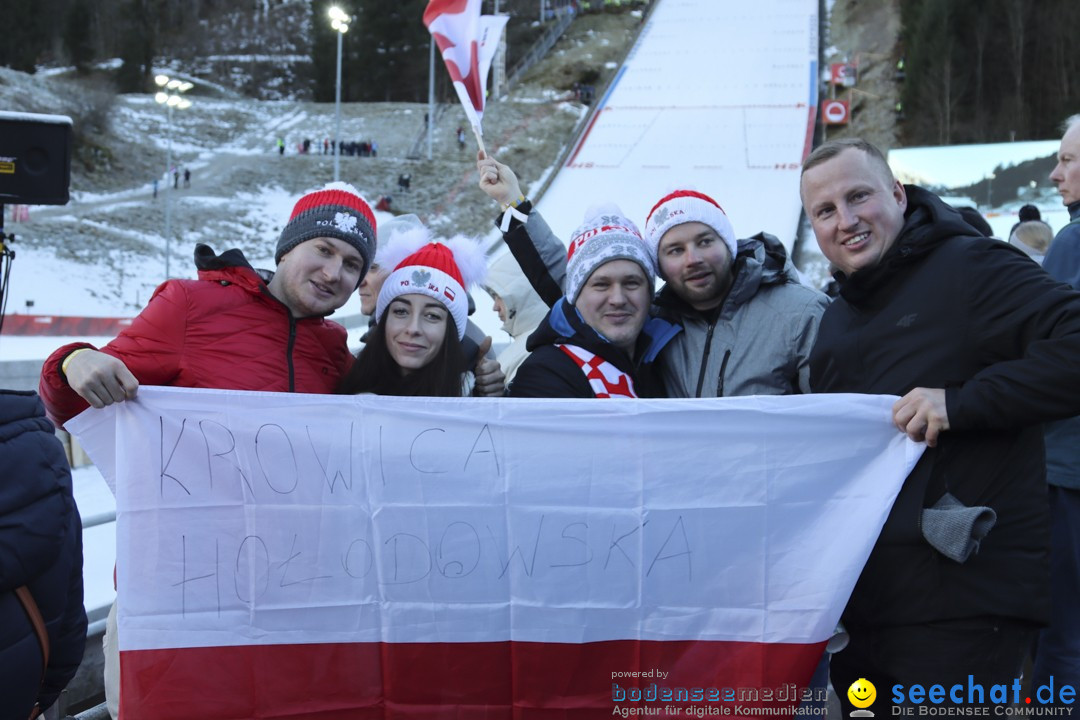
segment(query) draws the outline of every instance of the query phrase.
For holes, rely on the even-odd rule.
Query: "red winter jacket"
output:
[[[309,393],[332,393],[352,362],[344,327],[320,317],[294,319],[285,305],[270,294],[264,281],[236,249],[216,256],[210,248],[201,244],[196,250],[199,280],[169,280],[158,287],[148,304],[127,329],[100,350],[122,360],[141,384],[185,387]],[[58,427],[89,406],[69,387],[60,370],[64,358],[75,349],[94,346],[76,342],[57,349],[45,362],[38,387],[49,417]]]

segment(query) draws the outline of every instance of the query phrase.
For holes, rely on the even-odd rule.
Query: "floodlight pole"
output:
[[[433,35],[430,40],[429,51],[429,76],[427,124],[427,159],[432,160],[433,144],[433,137],[434,133],[433,128],[435,120],[435,83],[434,79],[435,69],[435,40]]]
[[[334,151],[334,182],[340,180],[339,173],[340,141],[341,133],[341,99],[342,65],[343,32],[337,31],[337,38],[336,88],[335,97],[335,128]]]
[[[167,122],[166,126],[167,142],[167,155],[165,185],[165,214],[164,223],[165,245],[165,280],[170,280],[171,231],[170,227],[171,219],[171,196],[172,168],[171,161],[172,139],[172,124],[171,120],[172,104],[166,103]]]

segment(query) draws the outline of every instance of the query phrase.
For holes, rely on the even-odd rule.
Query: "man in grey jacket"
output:
[[[1080,685],[1080,416],[1044,424],[1051,520],[1051,623],[1040,634],[1034,658],[1033,676],[1035,683],[1046,684],[1052,677],[1060,684]],[[1058,154],[1058,161],[1050,176],[1069,211],[1070,222],[1059,231],[1043,261],[1043,267],[1052,278],[1080,290],[1080,114],[1067,119]]]
[[[809,391],[809,357],[827,301],[825,295],[800,284],[794,267],[778,239],[764,232],[737,242],[731,225],[720,205],[704,194],[683,190],[662,198],[649,213],[644,234],[656,252],[658,272],[666,284],[654,297],[653,314],[684,328],[665,348],[660,358],[664,382],[669,397],[706,397],[804,393]],[[565,247],[521,192],[517,178],[509,167],[480,153],[477,165],[480,175],[480,188],[502,206],[501,227],[505,240],[542,299],[552,306],[561,296],[565,270]]]

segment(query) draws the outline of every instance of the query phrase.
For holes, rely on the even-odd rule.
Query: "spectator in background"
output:
[[[0,717],[24,720],[50,708],[76,672],[83,658],[87,622],[83,601],[81,518],[72,493],[72,480],[64,450],[45,414],[37,393],[0,389],[0,700]]]
[[[1043,264],[1044,257],[1053,239],[1053,233],[1049,226],[1040,220],[1031,220],[1016,225],[1009,239],[1010,244],[1018,247],[1040,264]]]
[[[1050,586],[1051,616],[1050,625],[1040,633],[1034,659],[1033,682],[1043,685],[1052,676],[1059,687],[1065,683],[1080,689],[1080,416],[1045,424],[1044,431],[1051,514],[1051,577]],[[1066,120],[1056,165],[1050,176],[1069,211],[1070,222],[1058,232],[1044,258],[1043,267],[1052,278],[1080,290],[1080,114]],[[1067,381],[1061,380],[1062,388],[1071,387]]]
[[[511,253],[504,253],[490,265],[485,289],[494,300],[494,308],[502,324],[502,329],[510,335],[511,343],[497,355],[497,361],[505,374],[507,384],[511,384],[518,368],[529,355],[526,345],[529,336],[537,327],[548,312],[548,307],[535,292]]]
[[[1025,204],[1018,210],[1018,221],[1014,224],[1010,230],[1009,235],[1011,238],[1012,234],[1021,223],[1032,221],[1042,221],[1041,214],[1038,208],[1032,204]]]
[[[191,172],[189,168],[185,167],[183,175],[184,181],[184,188],[190,188]]]

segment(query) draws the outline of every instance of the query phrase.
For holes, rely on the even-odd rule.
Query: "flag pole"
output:
[[[475,124],[472,124],[471,127],[475,138],[478,144],[479,149],[486,157],[487,153],[482,137],[481,131],[479,125]]]

